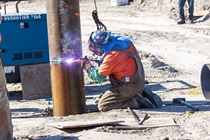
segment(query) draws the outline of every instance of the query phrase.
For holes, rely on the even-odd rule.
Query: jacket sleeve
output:
[[[93,66],[92,66],[88,68],[87,72],[89,77],[93,80],[99,83],[102,82],[106,81],[106,77],[103,76],[99,73],[97,68]]]

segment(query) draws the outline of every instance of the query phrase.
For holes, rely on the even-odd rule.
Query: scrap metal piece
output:
[[[139,124],[141,121],[140,119],[134,111],[129,107],[127,107],[128,111],[132,114],[137,123]]]
[[[145,114],[144,118],[139,122],[139,125],[142,125],[143,123],[144,122],[151,117],[148,116],[148,114]]]
[[[128,111],[134,116],[134,118],[139,125],[142,125],[144,121],[145,121],[150,118],[148,115],[149,114],[145,114],[144,118],[141,120],[135,112],[129,107],[127,107]]]
[[[204,64],[202,68],[201,75],[201,86],[203,94],[205,98],[205,99],[210,100],[210,64]]]

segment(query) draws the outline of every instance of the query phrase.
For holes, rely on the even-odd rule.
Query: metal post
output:
[[[52,94],[53,102],[53,112],[54,116],[63,116],[76,114],[85,112],[85,109],[84,82],[83,71],[80,66],[80,62],[76,61],[70,64],[66,64],[64,61],[65,59],[72,58],[76,59],[77,58],[82,57],[82,50],[80,21],[79,4],[79,0],[47,0],[46,6],[47,14],[48,35],[50,59],[51,75]]]

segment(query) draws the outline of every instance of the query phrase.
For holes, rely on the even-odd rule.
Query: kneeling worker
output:
[[[111,86],[101,97],[98,104],[99,111],[106,111],[114,109],[121,109],[129,107],[135,109],[143,107],[150,108],[161,107],[158,105],[158,101],[162,101],[159,96],[153,93],[151,97],[149,94],[149,98],[142,96],[143,91],[145,86],[145,78],[144,69],[139,55],[137,50],[132,42],[128,39],[122,36],[115,36],[111,35],[111,32],[98,30],[91,33],[89,40],[89,50],[93,52],[97,55],[102,56],[102,62],[98,68],[92,65],[87,58],[82,61],[82,66],[87,72],[89,77],[93,80],[97,82],[101,82],[106,81],[106,77],[109,77],[110,83],[111,81]],[[152,97],[154,94],[156,98],[158,97],[157,101]],[[160,103],[162,106],[162,102]]]

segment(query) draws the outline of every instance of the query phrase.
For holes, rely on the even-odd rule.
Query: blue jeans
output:
[[[181,20],[185,20],[184,10],[184,6],[186,2],[186,0],[179,0],[178,4],[179,8],[179,17]],[[188,8],[189,16],[189,20],[193,20],[194,5],[194,0],[187,0],[188,2],[189,10]]]

